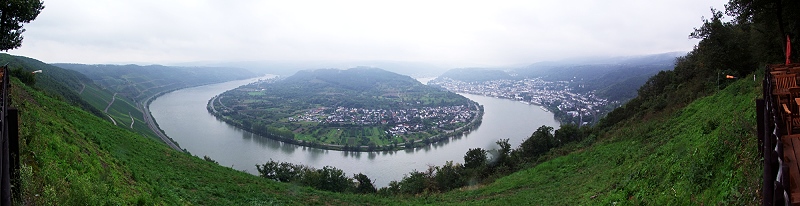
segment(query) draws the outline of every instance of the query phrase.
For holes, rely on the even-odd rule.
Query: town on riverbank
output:
[[[570,81],[546,81],[539,78],[529,78],[513,80],[506,79],[474,82],[465,82],[445,77],[433,80],[427,83],[430,85],[437,86],[458,93],[466,93],[515,100],[525,104],[531,104],[540,105],[543,110],[554,113],[555,117],[563,124],[575,124],[584,125],[596,123],[600,115],[609,111],[621,103],[616,101],[609,101],[603,98],[598,97],[593,91],[585,92],[576,92],[570,87],[575,83]]]

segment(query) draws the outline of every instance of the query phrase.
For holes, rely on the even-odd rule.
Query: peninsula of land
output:
[[[455,136],[459,136],[476,128],[480,125],[484,109],[475,102],[452,92],[425,85],[410,77],[375,68],[358,67],[346,70],[326,69],[301,71],[294,75],[283,79],[273,79],[256,82],[223,93],[209,100],[208,111],[222,120],[242,129],[270,138],[293,144],[325,149],[352,151],[390,151],[420,147]]]

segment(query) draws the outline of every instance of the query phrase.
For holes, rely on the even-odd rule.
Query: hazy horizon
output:
[[[232,62],[309,63],[328,63],[357,66],[372,66],[363,62],[418,64],[444,68],[477,67],[502,68],[581,57],[607,57],[644,55],[691,50],[699,40],[687,38],[690,32],[701,25],[703,16],[711,16],[710,7],[723,9],[724,0],[684,1],[639,1],[629,0],[602,2],[580,0],[552,2],[548,1],[501,1],[497,2],[427,1],[382,2],[364,1],[302,1],[280,2],[248,1],[226,2],[204,1],[168,2],[156,1],[108,1],[96,2],[76,0],[45,1],[45,8],[36,20],[26,25],[23,46],[8,53],[38,59],[50,63],[173,65],[209,64]]]

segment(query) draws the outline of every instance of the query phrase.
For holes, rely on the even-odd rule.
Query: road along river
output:
[[[530,136],[539,126],[544,124],[558,129],[558,123],[552,113],[543,111],[539,106],[525,104],[515,101],[468,94],[460,94],[484,106],[485,112],[481,126],[470,134],[434,144],[424,148],[392,152],[347,152],[316,149],[288,144],[258,136],[234,127],[217,119],[206,110],[207,102],[214,96],[231,89],[256,81],[260,78],[253,78],[177,90],[158,97],[150,104],[150,111],[161,129],[184,149],[197,156],[208,156],[225,166],[255,174],[257,173],[255,165],[271,160],[289,162],[319,168],[329,165],[344,170],[347,174],[363,173],[373,179],[378,187],[387,186],[390,181],[402,179],[404,175],[414,170],[421,171],[432,165],[443,165],[447,160],[462,164],[464,154],[471,148],[496,149],[496,140],[508,138],[513,147],[517,147],[522,141]]]

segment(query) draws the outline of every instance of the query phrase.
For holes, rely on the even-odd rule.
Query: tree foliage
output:
[[[4,1],[0,6],[0,50],[6,51],[20,47],[23,39],[22,33],[25,31],[23,24],[33,21],[39,14],[44,7],[43,2],[39,0],[10,0],[8,1]]]
[[[11,75],[17,78],[22,82],[27,85],[32,87],[35,85],[36,81],[35,74],[31,72],[26,71],[21,68],[16,68],[10,70]]]
[[[468,150],[464,157],[464,167],[468,169],[474,169],[479,168],[485,166],[487,158],[487,151],[481,148],[473,148]]]
[[[376,191],[372,182],[365,174],[357,174],[352,178],[348,177],[342,170],[331,166],[326,166],[321,169],[316,169],[302,165],[298,165],[286,162],[278,162],[271,160],[262,165],[256,165],[259,176],[270,179],[282,182],[290,182],[306,186],[313,187],[317,189],[338,192],[352,192],[367,193]],[[358,188],[354,182],[354,179],[359,181]]]
[[[738,25],[742,25],[744,29],[751,34],[752,41],[751,48],[751,53],[755,54],[757,62],[764,62],[776,63],[784,61],[784,49],[787,35],[792,41],[793,62],[800,60],[800,55],[796,55],[800,49],[800,12],[800,1],[792,0],[730,0],[725,6],[726,14],[734,18],[734,22]]]
[[[464,170],[463,166],[459,164],[455,164],[451,161],[447,161],[445,165],[435,167],[435,173],[434,180],[440,191],[448,191],[454,189],[459,188],[465,185],[464,174],[463,175]]]
[[[547,126],[543,125],[536,130],[532,135],[521,144],[519,152],[521,153],[523,157],[529,158],[541,155],[548,151],[557,144],[553,133],[554,128]]]
[[[355,189],[356,193],[373,193],[377,192],[377,190],[374,185],[374,182],[365,175],[361,173],[359,173],[354,175],[353,179],[355,179],[358,183]]]

